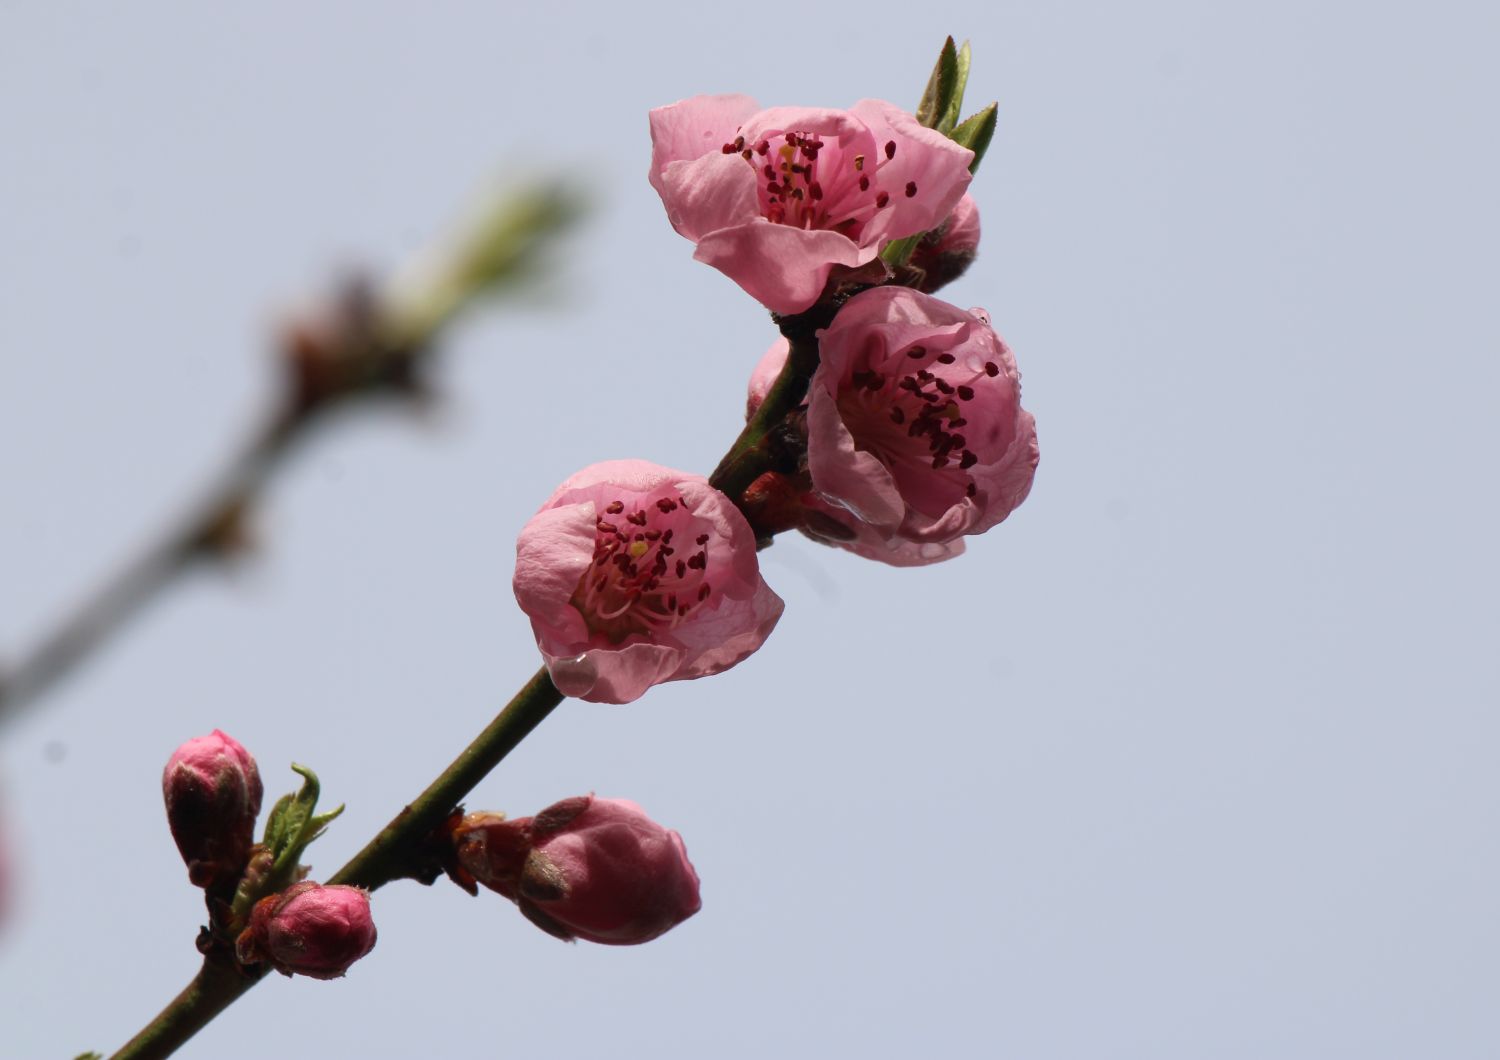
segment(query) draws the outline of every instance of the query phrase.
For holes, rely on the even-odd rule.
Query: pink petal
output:
[[[825,496],[846,507],[859,518],[880,527],[896,528],[905,514],[905,505],[890,473],[876,456],[856,448],[855,441],[840,417],[835,399],[819,381],[820,368],[814,378],[808,409],[808,464],[814,486]]]
[[[875,258],[878,247],[860,247],[837,231],[797,229],[758,218],[750,223],[712,232],[700,240],[694,258],[719,269],[770,310],[783,314],[797,314],[816,303],[834,266],[857,267]]]
[[[659,188],[671,224],[683,237],[697,241],[710,233],[733,225],[746,224],[760,216],[754,170],[737,154],[714,153],[691,161],[674,161],[665,166]]]
[[[640,642],[622,647],[593,649],[572,657],[558,657],[543,652],[549,673],[557,687],[565,695],[597,703],[623,704],[636,700],[654,685],[671,679],[681,666],[684,652],[678,647]]]
[[[722,153],[722,144],[733,141],[739,127],[760,108],[751,97],[738,94],[702,95],[651,110],[649,118],[653,149],[649,178],[652,185],[665,200],[661,177],[669,163],[695,159],[705,155]]]
[[[872,227],[878,226],[882,238],[900,238],[936,228],[956,207],[972,179],[968,169],[974,154],[943,135],[919,124],[913,117],[884,100],[864,99],[855,104],[850,111],[867,125],[881,149],[889,142],[897,144],[894,158],[882,159],[878,182],[891,195],[889,207],[878,215]],[[916,194],[909,197],[904,192],[909,183],[916,184]]]

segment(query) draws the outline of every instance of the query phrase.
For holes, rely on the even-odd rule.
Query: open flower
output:
[[[815,541],[850,551],[865,558],[900,567],[923,566],[955,557],[965,552],[962,538],[947,542],[908,541],[865,522],[849,510],[824,498],[813,486],[806,464],[806,405],[801,406],[790,418],[791,433],[800,441],[801,464],[795,474],[766,473],[748,489],[744,499],[758,532],[771,535],[794,527]],[[752,373],[747,400],[747,420],[754,415],[784,366],[790,350],[786,338],[780,338],[771,346]]]
[[[597,463],[567,479],[520,532],[513,589],[521,607],[528,615],[552,680],[564,694],[597,702],[624,703],[636,699],[654,684],[720,673],[745,658],[762,644],[782,614],[783,602],[760,577],[754,533],[738,510],[704,478],[635,459]]]
[[[854,269],[872,262],[886,242],[937,228],[955,207],[969,182],[972,153],[887,102],[866,99],[846,111],[803,107],[760,108],[746,95],[698,96],[650,112],[653,147],[650,181],[661,197],[673,228],[698,245],[694,257],[721,270],[771,311],[787,314],[805,311],[818,300],[835,269]]]
[[[967,311],[906,288],[884,287],[862,292],[847,303],[821,337],[821,363],[810,384],[807,415],[808,467],[816,490],[890,539],[937,545],[986,530],[1003,520],[1028,495],[1039,456],[1033,416],[1020,407],[1020,378],[1013,355],[992,328],[984,310]]]
[[[636,945],[653,939],[700,911],[699,881],[679,834],[656,823],[634,802],[588,795],[561,800],[533,817],[509,820],[495,813],[468,814],[453,835],[459,863],[479,882],[516,901],[523,914],[544,930],[566,940],[577,938],[608,945]]]

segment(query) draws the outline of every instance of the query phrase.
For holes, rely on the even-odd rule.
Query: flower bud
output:
[[[268,961],[284,975],[298,974],[320,979],[341,978],[352,964],[370,952],[376,941],[376,930],[371,916],[367,892],[360,888],[303,881],[258,901],[251,911],[249,925],[236,941],[236,956],[243,965]]]
[[[174,752],[163,773],[163,792],[170,829],[194,885],[206,888],[225,881],[232,883],[241,875],[253,842],[253,832],[264,789],[254,760],[242,745],[216,728],[211,734],[186,742]]]
[[[977,205],[971,195],[965,194],[951,213],[939,227],[927,233],[912,253],[907,266],[916,271],[918,279],[913,285],[923,292],[932,293],[961,276],[976,257],[980,236],[980,220]]]
[[[680,835],[653,822],[635,802],[589,796],[564,799],[532,818],[505,820],[494,814],[470,814],[455,834],[459,860],[481,883],[516,901],[521,911],[539,927],[564,940],[579,938],[606,945],[633,945],[653,940],[700,910],[699,879],[686,854]]]

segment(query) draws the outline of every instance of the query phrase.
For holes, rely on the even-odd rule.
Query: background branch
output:
[[[537,278],[542,253],[580,213],[583,201],[573,189],[553,182],[516,191],[485,203],[455,241],[434,247],[379,293],[362,279],[350,283],[312,317],[290,326],[280,340],[284,391],[276,404],[215,479],[203,498],[169,523],[163,533],[120,567],[10,665],[0,664],[0,726],[9,722],[63,678],[158,595],[201,561],[222,561],[244,543],[244,519],[268,481],[327,412],[376,396],[420,397],[439,333],[480,296],[505,292]]]

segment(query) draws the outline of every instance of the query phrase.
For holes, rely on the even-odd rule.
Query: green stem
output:
[[[780,329],[789,342],[789,354],[784,367],[760,406],[709,478],[709,482],[739,505],[745,490],[769,468],[770,461],[765,448],[766,439],[804,400],[812,374],[819,364],[819,343],[815,333],[831,321],[833,307],[819,306],[803,314],[777,319]]]
[[[405,807],[357,854],[327,882],[359,886],[372,890],[414,873],[424,863],[422,844],[466,795],[559,705],[563,698],[544,668],[538,671],[481,734],[415,799]],[[835,307],[819,307],[802,315],[777,321],[791,345],[787,363],[763,402],[709,480],[738,505],[746,488],[772,466],[765,440],[803,400],[819,358],[816,331],[827,324]],[[265,975],[264,965],[241,970],[216,951],[207,956],[197,976],[169,1005],[110,1060],[159,1060],[171,1054]]]
[[[329,879],[328,883],[358,886],[373,890],[404,875],[412,853],[411,846],[426,839],[463,798],[560,704],[563,698],[543,667],[529,680],[507,706],[429,787],[400,813],[348,863]]]
[[[190,983],[155,1019],[114,1055],[114,1060],[121,1058],[165,1058],[172,1053],[258,981],[265,973],[259,968],[241,969],[206,957],[203,965]]]
[[[481,734],[416,798],[328,882],[356,885],[373,890],[406,874],[405,862],[445,816],[561,702],[562,698],[543,668],[526,684]],[[262,966],[243,970],[210,953],[192,982],[146,1027],[113,1056],[112,1060],[159,1060],[170,1055],[266,974]]]

